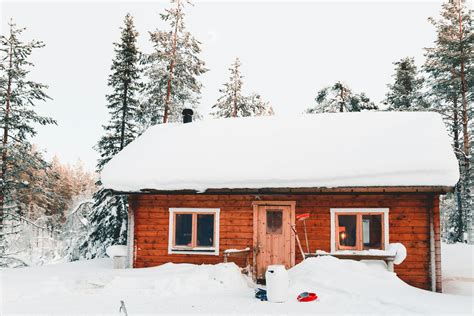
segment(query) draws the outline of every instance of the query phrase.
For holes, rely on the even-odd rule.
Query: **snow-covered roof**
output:
[[[130,192],[148,189],[157,190],[196,190],[202,192],[207,189],[304,188],[421,186],[454,186],[459,178],[458,164],[452,149],[446,129],[439,114],[427,112],[364,112],[360,113],[347,113],[304,115],[293,117],[266,117],[211,119],[185,124],[165,124],[153,126],[120,152],[104,168],[100,178],[104,186],[117,191]]]

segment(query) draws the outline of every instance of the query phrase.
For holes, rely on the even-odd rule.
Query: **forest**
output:
[[[186,13],[194,9],[188,1],[172,0],[158,18],[168,26],[164,29],[149,30],[146,35],[151,44],[152,51],[142,51],[137,42],[139,35],[132,14],[126,14],[119,30],[120,40],[114,43],[114,52],[107,84],[111,92],[98,102],[109,111],[109,119],[103,123],[103,133],[97,137],[95,148],[99,155],[95,172],[88,172],[80,161],[73,165],[65,164],[55,158],[49,161],[34,141],[38,125],[57,125],[54,117],[42,116],[36,107],[52,98],[45,83],[36,81],[31,76],[31,69],[42,65],[33,63],[32,55],[46,44],[39,40],[24,41],[27,29],[16,25],[13,16],[0,38],[0,124],[2,128],[0,188],[0,266],[17,267],[104,257],[107,246],[127,244],[127,197],[114,194],[101,186],[100,173],[105,164],[149,127],[158,124],[181,123],[183,108],[192,108],[195,119],[204,119],[200,106],[203,74],[211,71],[201,56],[202,44],[186,26]],[[429,17],[435,39],[431,46],[426,48],[421,67],[417,67],[414,57],[407,56],[388,65],[393,71],[391,82],[387,82],[385,99],[376,101],[363,91],[355,91],[345,83],[344,78],[321,87],[315,87],[313,104],[308,104],[305,114],[371,111],[433,111],[441,114],[452,141],[452,146],[459,163],[460,178],[452,193],[445,196],[441,202],[442,232],[444,241],[450,243],[467,241],[473,225],[474,173],[472,148],[474,144],[474,69],[472,11],[465,1],[446,0],[440,8],[439,16]],[[240,69],[244,59],[237,57],[229,64],[229,76],[218,90],[220,96],[214,103],[209,119],[272,115],[278,115],[270,102],[258,92],[244,93],[245,76]]]

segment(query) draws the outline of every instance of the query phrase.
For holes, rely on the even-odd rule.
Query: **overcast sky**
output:
[[[198,2],[186,9],[188,30],[202,43],[202,57],[210,71],[202,77],[203,88],[200,111],[206,115],[219,96],[218,91],[229,76],[228,68],[237,55],[241,60],[245,92],[257,91],[271,103],[278,115],[298,114],[311,105],[318,90],[338,80],[346,82],[355,92],[364,92],[376,102],[382,101],[393,72],[393,62],[405,56],[413,56],[419,66],[423,63],[423,48],[431,46],[435,37],[434,27],[426,20],[430,16],[438,16],[441,1],[403,2],[274,2],[266,1],[261,3],[241,2]],[[18,25],[26,28],[25,38],[45,41],[46,47],[34,52],[33,59],[36,65],[32,75],[34,79],[49,85],[48,93],[54,99],[38,106],[41,113],[53,116],[58,122],[58,126],[40,127],[34,142],[47,151],[47,158],[56,155],[64,162],[73,163],[80,159],[92,170],[95,166],[97,155],[92,148],[103,133],[102,126],[108,118],[104,94],[108,93],[107,80],[113,54],[113,42],[119,39],[123,18],[128,11],[135,17],[136,27],[139,32],[139,48],[145,52],[150,52],[149,31],[164,27],[158,16],[169,3],[164,1],[134,2],[17,2],[1,2],[2,34],[6,33],[7,20],[12,16]]]

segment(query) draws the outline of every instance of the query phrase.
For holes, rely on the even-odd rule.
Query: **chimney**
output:
[[[192,122],[193,110],[188,108],[184,108],[182,112],[183,118],[183,123],[188,123]]]

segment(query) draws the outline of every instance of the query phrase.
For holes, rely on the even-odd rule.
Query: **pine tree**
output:
[[[317,113],[326,113],[349,112],[359,112],[365,110],[375,110],[379,108],[363,93],[354,94],[348,86],[338,80],[334,85],[323,88],[317,93],[317,97],[315,98],[316,106],[306,110],[306,112],[310,114]]]
[[[160,123],[175,122],[181,121],[181,112],[185,107],[194,109],[195,114],[200,96],[202,85],[198,80],[199,76],[208,71],[205,67],[205,63],[199,58],[201,43],[197,40],[186,30],[184,20],[184,0],[171,0],[173,7],[160,14],[161,19],[170,24],[170,30],[150,32],[150,36],[154,51],[144,58],[145,74],[148,80],[143,91],[144,97],[141,113],[141,120],[144,128]]]
[[[100,158],[97,165],[98,174],[107,162],[138,136],[137,122],[139,106],[137,96],[140,86],[139,52],[137,46],[137,39],[138,33],[135,29],[132,15],[126,14],[124,21],[124,25],[121,29],[121,41],[115,44],[115,57],[112,62],[111,71],[108,82],[113,92],[106,96],[110,117],[108,124],[104,126],[105,134],[99,141],[96,147],[100,154]],[[102,188],[94,194],[95,205],[89,219],[90,227],[86,247],[90,258],[103,255],[107,247],[113,244],[126,244],[127,200],[125,196],[116,196],[109,189]],[[96,185],[101,185],[100,180]]]
[[[388,85],[389,91],[386,95],[385,103],[389,105],[388,111],[417,111],[426,109],[428,107],[428,103],[424,99],[423,90],[422,92],[424,79],[418,75],[418,71],[413,58],[409,57],[406,57],[397,62],[394,63],[395,67],[394,82]]]
[[[137,94],[140,88],[140,73],[139,62],[140,54],[137,47],[137,41],[138,33],[135,29],[133,18],[129,13],[124,17],[124,27],[121,27],[121,37],[120,42],[114,44],[115,59],[112,61],[111,72],[108,81],[108,86],[112,88],[113,92],[106,96],[110,117],[108,124],[104,126],[105,134],[97,144],[97,148],[100,154],[100,158],[97,167],[99,171],[114,156],[133,140],[138,136],[137,120],[139,105]]]
[[[5,253],[4,230],[11,216],[17,216],[20,202],[17,197],[33,182],[36,173],[34,171],[49,168],[47,164],[39,153],[33,150],[30,140],[36,133],[35,124],[45,125],[57,123],[52,119],[38,115],[35,111],[35,105],[40,101],[45,101],[49,98],[46,93],[47,86],[33,81],[29,78],[30,69],[34,66],[30,60],[33,50],[45,46],[42,42],[34,40],[27,42],[23,42],[20,37],[25,29],[17,27],[13,21],[9,21],[9,34],[0,36],[0,98],[1,102],[0,121],[3,132],[1,145],[0,204],[0,253]]]
[[[237,57],[229,69],[230,73],[230,77],[228,82],[224,84],[224,88],[218,90],[222,95],[221,96],[213,107],[217,110],[210,114],[216,117],[226,118],[231,117],[243,117],[265,115],[274,115],[273,109],[268,102],[263,101],[261,97],[258,93],[253,93],[248,96],[243,95],[242,91],[243,81],[243,77],[240,71],[241,62]]]
[[[433,108],[442,114],[453,138],[453,147],[459,161],[461,178],[455,188],[455,196],[457,209],[455,218],[451,223],[454,230],[454,241],[462,241],[464,233],[467,229],[467,223],[471,217],[473,205],[472,198],[472,171],[470,158],[472,154],[471,140],[472,136],[469,131],[469,126],[473,118],[473,89],[467,89],[474,85],[474,58],[472,53],[474,38],[472,26],[472,12],[467,7],[464,1],[451,1],[442,4],[441,18],[437,20],[432,18],[430,20],[437,30],[437,36],[434,47],[426,49],[426,60],[424,69],[428,76],[430,101],[433,105]]]

